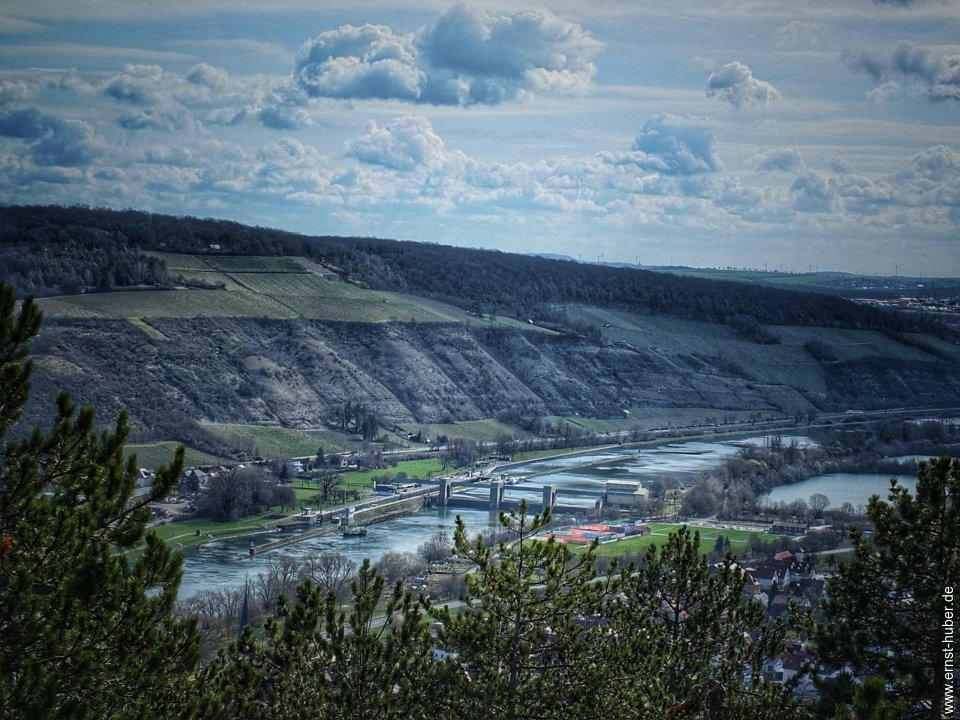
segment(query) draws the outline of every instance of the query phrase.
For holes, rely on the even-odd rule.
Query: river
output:
[[[251,557],[248,552],[251,538],[215,542],[186,551],[180,597],[186,598],[205,588],[242,586],[245,576],[252,577],[265,571],[274,553],[302,557],[327,551],[339,552],[358,562],[365,558],[375,562],[389,551],[413,552],[436,532],[443,532],[452,537],[456,515],[462,515],[471,534],[499,524],[486,510],[454,509],[426,509],[418,513],[369,526],[367,536],[347,538],[334,534],[312,538],[269,552]],[[606,479],[626,479],[649,482],[659,477],[672,477],[682,483],[693,482],[698,474],[748,444],[764,444],[768,436],[716,441],[691,441],[644,448],[619,447],[591,453],[545,459],[504,470],[507,476],[515,479],[528,478],[506,487],[506,499],[525,497],[539,508],[543,485],[555,485],[562,504],[578,505],[594,504],[589,496],[564,495],[564,491],[590,491],[601,495]],[[489,487],[479,484],[471,493],[483,498],[489,498]],[[809,438],[784,436],[784,443],[795,439],[802,445],[812,444]],[[256,543],[264,543],[264,536],[257,536]]]

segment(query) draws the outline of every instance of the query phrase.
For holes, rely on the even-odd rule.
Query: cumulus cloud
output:
[[[802,155],[798,150],[790,148],[782,148],[764,153],[760,161],[757,166],[757,170],[763,172],[796,172],[804,168],[804,163]]]
[[[266,127],[271,129],[288,131],[312,126],[313,123],[309,115],[303,108],[289,107],[281,105],[274,105],[267,107],[261,108],[257,114],[257,119]]]
[[[917,173],[925,178],[939,182],[946,180],[960,180],[960,153],[946,145],[939,145],[916,154],[912,159],[913,166]]]
[[[842,61],[851,69],[867,74],[884,83],[870,92],[870,97],[877,101],[887,99],[897,87],[896,82],[898,78],[910,81],[924,94],[934,101],[960,101],[960,53],[948,51],[936,51],[924,46],[901,43],[892,52],[884,54],[862,51],[846,51],[841,56]]]
[[[835,214],[839,219],[843,215],[889,217],[894,213],[916,213],[927,217],[927,223],[934,217],[947,218],[960,207],[960,153],[949,147],[941,145],[917,153],[912,159],[910,169],[884,177],[868,177],[835,167],[833,173],[808,172],[798,177],[791,187],[794,198],[793,208],[799,212]]]
[[[446,157],[446,152],[442,138],[436,134],[426,118],[418,116],[397,117],[386,125],[382,126],[374,121],[369,122],[365,128],[364,134],[347,144],[347,154],[363,162],[399,170],[407,170],[417,167],[436,168],[442,165]]]
[[[358,98],[374,98],[416,100],[421,93],[425,78],[423,71],[418,66],[418,50],[413,46],[413,34],[397,35],[387,26],[366,24],[360,27],[348,25],[321,34],[301,47],[295,62],[295,81],[311,97]]]
[[[127,64],[121,73],[111,78],[104,84],[103,93],[117,100],[133,104],[151,104],[165,98],[168,92],[167,86],[172,78],[159,65]]]
[[[672,176],[683,176],[711,172],[718,169],[720,162],[714,147],[714,137],[712,131],[704,125],[701,119],[669,114],[658,114],[648,119],[637,136],[629,153],[610,156],[615,163],[627,163],[635,165],[644,170]]]
[[[263,147],[258,151],[252,182],[257,190],[288,194],[298,192],[318,193],[330,185],[331,167],[328,159],[315,148],[307,145],[294,138],[287,137]]]
[[[709,76],[706,93],[708,97],[716,97],[729,103],[736,108],[740,108],[744,106],[753,107],[761,107],[780,99],[780,93],[772,84],[755,78],[749,67],[742,63],[735,61],[726,64]]]
[[[394,99],[442,105],[498,104],[531,92],[578,93],[588,89],[596,68],[592,61],[602,46],[577,24],[564,21],[545,11],[497,15],[459,5],[440,15],[433,24],[414,33],[398,34],[384,25],[345,26],[322,33],[302,46],[296,58],[294,80],[311,97]]]
[[[121,127],[131,130],[145,130],[149,129],[166,131],[187,130],[196,131],[197,123],[187,109],[180,106],[169,108],[150,108],[122,114],[118,117],[117,122]]]
[[[102,147],[90,126],[82,121],[61,118],[43,113],[34,107],[8,112],[0,116],[0,136],[22,139],[28,141],[34,162],[42,166],[78,166],[89,162],[101,153]]]

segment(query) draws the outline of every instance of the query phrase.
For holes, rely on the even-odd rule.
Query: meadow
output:
[[[665,543],[669,534],[680,529],[684,524],[660,523],[649,523],[651,531],[649,535],[629,537],[619,541],[601,544],[596,551],[600,557],[617,557],[645,552],[652,545],[661,545]],[[692,531],[700,534],[700,549],[703,554],[711,554],[718,538],[723,534],[730,542],[732,552],[737,556],[747,545],[751,536],[759,533],[751,531],[710,527],[686,526]]]

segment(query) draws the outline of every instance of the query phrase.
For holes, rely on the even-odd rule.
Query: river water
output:
[[[917,480],[915,476],[854,473],[832,473],[812,477],[800,482],[774,488],[767,497],[769,503],[783,502],[788,503],[798,499],[808,500],[812,494],[821,493],[830,499],[830,508],[837,508],[845,502],[850,502],[854,507],[865,506],[870,496],[875,494],[887,501],[891,477],[895,477],[900,485],[905,486],[911,493],[915,493]]]
[[[299,558],[327,551],[337,551],[360,563],[365,557],[374,562],[389,551],[413,552],[436,532],[443,532],[452,537],[457,514],[462,515],[471,535],[499,524],[486,510],[457,509],[426,509],[416,514],[369,526],[365,537],[343,537],[336,533],[312,538],[252,557],[247,553],[252,539],[261,545],[266,536],[214,542],[186,551],[180,597],[186,598],[205,588],[242,586],[245,577],[264,573],[273,554],[284,554]],[[770,438],[753,438],[709,442],[693,441],[640,449],[620,447],[594,453],[546,459],[504,471],[509,478],[520,481],[505,488],[506,499],[527,498],[535,508],[539,507],[543,485],[556,485],[560,502],[566,505],[593,505],[594,499],[603,493],[606,480],[619,479],[649,482],[657,478],[671,477],[682,483],[692,483],[699,473],[735,453],[745,444],[761,445]],[[485,500],[489,498],[489,486],[479,484],[470,494]],[[564,490],[576,492],[591,491],[593,495],[564,495]],[[796,437],[800,445],[812,444],[808,438]],[[790,442],[794,437],[783,437],[784,442]],[[805,498],[817,490],[807,490]]]

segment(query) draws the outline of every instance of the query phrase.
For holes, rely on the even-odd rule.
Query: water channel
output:
[[[358,562],[365,558],[375,561],[389,551],[412,552],[438,531],[452,536],[457,514],[462,515],[471,534],[497,525],[497,519],[484,510],[458,509],[426,509],[418,513],[369,526],[367,536],[349,538],[334,534],[311,538],[280,549],[251,557],[248,552],[251,538],[215,542],[186,552],[180,597],[189,597],[204,588],[241,586],[245,576],[253,577],[265,571],[273,553],[302,557],[327,551],[339,552]],[[606,480],[619,479],[650,482],[657,478],[672,477],[684,484],[694,481],[699,473],[738,451],[744,444],[764,444],[769,438],[754,437],[717,441],[691,441],[641,449],[621,447],[585,454],[552,458],[517,466],[503,471],[512,482],[506,489],[507,498],[527,497],[535,507],[539,506],[543,485],[555,485],[564,504],[593,504],[593,498],[602,493]],[[831,506],[836,507],[848,500],[856,506],[865,503],[870,494],[879,493],[885,497],[888,476],[872,476],[872,482],[851,480],[851,475],[815,477],[795,485],[778,488],[769,496],[772,501],[806,498],[817,491],[831,497]],[[488,498],[489,490],[485,484],[467,491],[481,498]],[[783,437],[784,443],[796,439],[800,445],[812,444],[806,437]],[[564,495],[565,490],[571,493],[592,491],[593,495]]]

